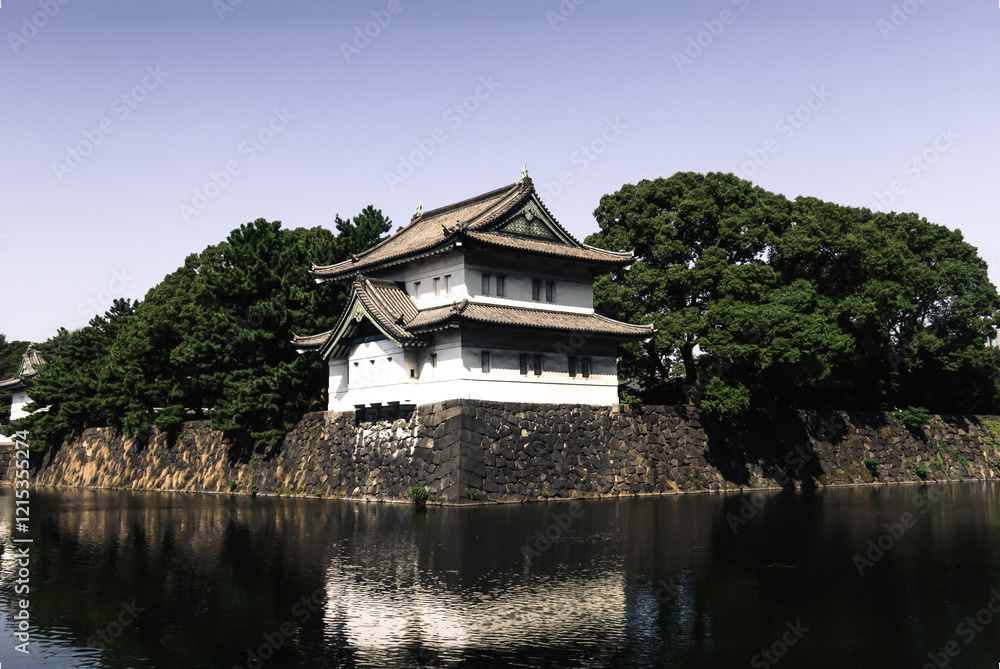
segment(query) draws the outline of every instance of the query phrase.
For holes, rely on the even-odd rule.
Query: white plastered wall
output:
[[[556,403],[602,405],[618,403],[617,359],[603,350],[567,350],[559,354],[552,341],[536,342],[526,338],[521,348],[499,336],[492,340],[469,337],[464,341],[459,331],[454,329],[436,333],[434,346],[404,350],[389,340],[365,343],[353,348],[351,358],[346,362],[350,382],[343,392],[331,393],[330,410],[339,411],[351,410],[357,406],[398,402],[402,404],[428,404],[451,399],[475,399],[503,402]],[[345,361],[332,360],[331,365],[331,389],[335,379],[340,380]],[[537,353],[543,356],[543,373],[539,376],[534,375],[533,356]],[[521,375],[520,356],[524,352],[530,356],[528,375]],[[578,358],[576,377],[569,377],[568,359],[571,354]],[[482,352],[490,351],[491,369],[487,374],[482,371]],[[591,369],[589,378],[583,377],[580,358],[590,358]],[[574,342],[569,334],[566,346]]]
[[[13,421],[28,416],[29,412],[25,410],[26,406],[32,402],[26,391],[22,390],[17,390],[12,393],[10,420]]]

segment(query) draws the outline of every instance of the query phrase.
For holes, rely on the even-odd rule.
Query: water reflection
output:
[[[630,667],[746,666],[772,647],[783,651],[785,665],[919,667],[952,639],[961,644],[963,664],[989,666],[1000,660],[1000,617],[967,644],[955,627],[987,604],[991,588],[1000,587],[1000,493],[992,484],[771,493],[755,499],[749,514],[746,497],[713,495],[476,508],[437,508],[421,514],[403,506],[300,500],[74,491],[36,493],[32,503],[31,617],[36,644],[29,658],[12,656],[12,621],[6,620],[0,638],[0,660],[12,667],[248,667],[260,657],[273,667],[415,667],[419,666]],[[12,500],[7,491],[0,503],[0,603],[9,612],[16,569],[11,538]],[[860,573],[855,559],[881,540],[885,551]],[[805,630],[791,646],[776,645],[794,624]],[[134,622],[115,627],[125,605],[139,607]],[[302,606],[315,597],[315,614]],[[537,544],[540,531],[555,539]]]

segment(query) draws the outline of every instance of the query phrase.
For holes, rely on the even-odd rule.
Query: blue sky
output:
[[[262,216],[290,227],[331,226],[335,215],[352,216],[372,203],[400,225],[408,221],[419,199],[429,210],[515,181],[524,162],[555,217],[580,239],[597,229],[592,214],[601,196],[634,181],[688,171],[732,171],[790,199],[803,194],[846,205],[912,211],[963,233],[990,264],[993,281],[1000,282],[1000,235],[994,222],[1000,148],[1000,10],[989,2],[931,0],[815,2],[744,0],[681,2],[383,0],[333,3],[316,0],[113,0],[4,0],[0,9],[0,85],[6,97],[0,130],[0,266],[4,272],[0,332],[12,339],[46,340],[60,327],[79,327],[119,296],[139,298],[193,253],[224,239],[230,230]]]

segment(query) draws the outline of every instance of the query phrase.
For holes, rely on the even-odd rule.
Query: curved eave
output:
[[[409,326],[413,332],[427,332],[463,323],[489,327],[519,330],[579,333],[586,336],[617,341],[634,341],[647,339],[656,334],[653,324],[637,325],[621,322],[596,314],[579,314],[542,310],[464,303],[458,308],[447,309],[441,308],[439,314],[424,314],[425,322],[421,322],[419,317]]]
[[[634,261],[634,252],[614,252],[582,244],[578,246],[564,245],[538,240],[528,237],[519,237],[494,233],[465,232],[462,236],[470,246],[476,246],[534,257],[552,258],[602,267],[602,268],[627,266]],[[567,253],[567,250],[576,251],[577,254]]]
[[[26,386],[24,378],[13,378],[12,379],[0,380],[0,391],[7,390],[18,390],[23,388]]]
[[[333,329],[316,335],[306,336],[301,336],[295,335],[290,343],[294,346],[299,354],[317,351],[321,349],[329,339],[333,332]]]
[[[350,261],[327,267],[314,267],[309,271],[319,282],[326,281],[336,281],[354,278],[365,271],[374,270],[379,270],[437,255],[450,250],[460,241],[456,232],[442,242],[397,256],[370,263],[364,263],[360,260],[356,262]],[[342,266],[344,268],[334,271],[332,270]],[[327,273],[323,270],[331,270]]]

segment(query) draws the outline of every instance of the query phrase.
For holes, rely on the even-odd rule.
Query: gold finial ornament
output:
[[[422,206],[422,202],[418,200],[418,204],[416,210],[415,216],[418,217],[422,216],[423,212]]]
[[[527,163],[525,163],[522,169],[521,176],[521,178],[515,183],[519,184],[523,183],[523,182],[528,176]]]

